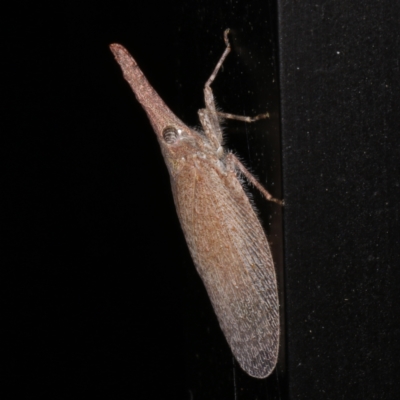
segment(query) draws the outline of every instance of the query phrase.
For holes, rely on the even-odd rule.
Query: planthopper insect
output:
[[[149,83],[133,58],[123,46],[114,43],[110,47],[136,97],[146,112],[156,134],[169,172],[174,200],[177,212],[189,249],[198,272],[204,283],[225,336],[236,359],[244,371],[255,378],[264,378],[273,371],[277,360],[279,340],[279,308],[276,278],[273,261],[266,236],[241,182],[243,176],[262,193],[266,199],[281,204],[279,200],[273,198],[244,166],[233,153],[224,149],[220,120],[226,118],[252,122],[268,117],[268,113],[252,117],[237,116],[219,112],[216,108],[211,85],[230,51],[229,30],[225,30],[224,37],[226,48],[204,88],[205,108],[198,111],[203,131],[191,129],[173,114]]]

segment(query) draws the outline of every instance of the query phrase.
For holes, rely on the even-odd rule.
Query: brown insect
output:
[[[244,370],[253,377],[263,378],[269,375],[276,365],[279,340],[279,309],[276,278],[273,262],[267,239],[250,201],[241,184],[241,174],[269,200],[281,204],[279,200],[274,199],[232,153],[224,149],[220,119],[227,118],[249,122],[268,117],[268,113],[253,117],[236,116],[217,111],[211,85],[230,50],[228,37],[229,29],[224,34],[226,49],[204,87],[205,107],[197,112],[204,131],[200,132],[189,128],[173,114],[149,83],[128,51],[119,44],[112,44],[110,48],[121,68],[125,77],[148,116],[156,134],[170,175],[172,190],[178,216],[195,265],[205,285],[222,329],[236,359]]]

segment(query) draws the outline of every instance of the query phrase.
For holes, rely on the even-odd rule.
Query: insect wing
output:
[[[244,370],[253,377],[262,378],[268,376],[275,366],[278,352],[279,332],[279,310],[275,272],[267,239],[253,208],[234,172],[224,176],[215,168],[210,168],[210,164],[202,164],[198,159],[195,164],[186,166],[172,181],[172,185],[176,207],[187,242],[196,267],[204,283],[213,305],[221,327],[236,359]]]

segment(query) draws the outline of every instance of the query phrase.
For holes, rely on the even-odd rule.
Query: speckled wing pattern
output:
[[[228,29],[224,33],[226,48],[204,88],[206,108],[199,110],[199,116],[204,132],[193,131],[176,117],[151,86],[133,58],[125,48],[114,43],[110,47],[122,69],[125,77],[148,116],[156,134],[170,175],[176,208],[193,260],[209,294],[221,327],[237,361],[249,375],[259,378],[267,377],[275,366],[278,354],[279,332],[279,307],[274,266],[266,236],[237,175],[237,170],[262,193],[266,199],[280,203],[265,190],[235,156],[223,149],[222,134],[219,124],[220,113],[216,109],[211,85],[230,50]],[[222,117],[251,122],[265,118],[267,114],[247,118],[224,113]]]
[[[237,360],[243,369],[252,376],[259,378],[269,375],[276,363],[279,339],[279,309],[274,266],[267,239],[253,208],[239,181],[234,172],[225,175],[219,171],[217,166],[210,168],[210,164],[199,166],[200,159],[195,164],[188,163],[171,182],[177,211],[190,251],[197,269],[204,283],[213,305],[221,327]]]

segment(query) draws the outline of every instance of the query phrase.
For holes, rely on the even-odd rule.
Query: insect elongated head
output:
[[[197,145],[198,134],[189,128],[172,112],[153,88],[148,81],[134,59],[124,47],[118,44],[113,44],[109,46],[123,72],[124,77],[128,82],[140,103],[146,112],[156,134],[161,147],[166,162],[169,169],[176,169],[179,163],[178,160],[183,158],[188,150],[188,146],[192,147]]]
[[[198,132],[189,128],[173,114],[149,83],[130,54],[122,46],[115,44],[110,47],[123,71],[125,77],[147,114],[156,133],[170,176],[176,208],[193,260],[210,296],[220,324],[234,355],[243,369],[251,376],[263,378],[269,375],[276,364],[279,340],[279,306],[275,272],[267,238],[237,175],[239,171],[264,194],[267,199],[273,200],[272,196],[265,190],[232,153],[224,154],[222,132],[219,122],[220,113],[216,109],[213,95],[210,86],[230,50],[227,30],[224,35],[226,49],[205,86],[205,109],[199,111],[199,116],[204,132]],[[224,116],[250,122],[261,118],[236,117],[230,114]]]

